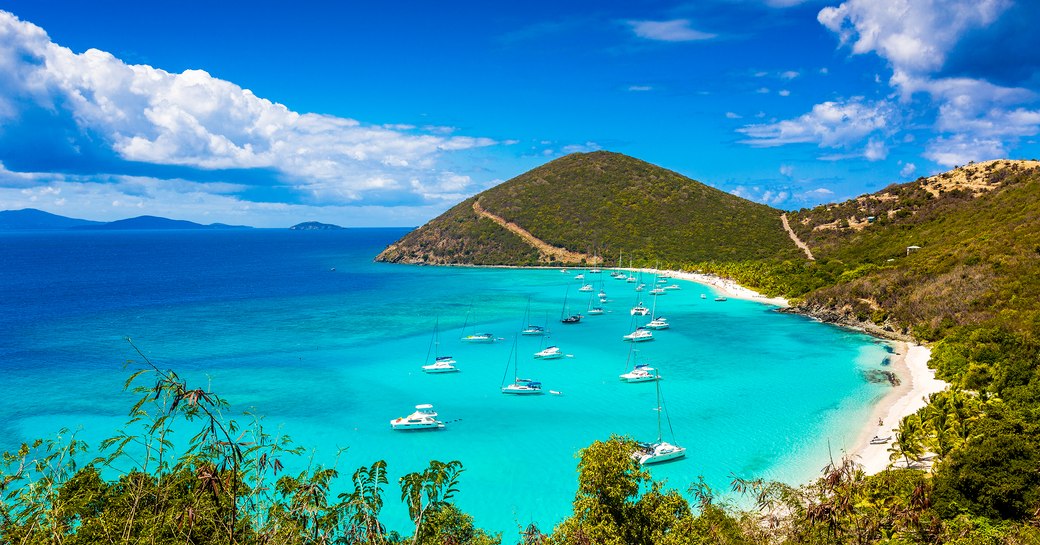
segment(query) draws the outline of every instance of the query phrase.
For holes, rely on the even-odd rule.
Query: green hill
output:
[[[937,339],[948,328],[997,321],[1014,328],[1040,316],[1040,247],[1040,163],[1020,161],[993,161],[890,187],[878,193],[840,203],[803,210],[789,216],[796,232],[812,249],[817,259],[813,273],[822,281],[818,289],[788,295],[803,296],[802,309],[816,314],[837,313],[845,320],[877,324],[913,333],[916,338]]]
[[[731,195],[655,165],[615,152],[574,153],[540,166],[469,199],[396,242],[377,258],[386,262],[527,265],[569,261],[540,252],[517,235],[474,211],[474,201],[485,211],[515,225],[549,245],[572,252],[601,257],[608,264],[615,264],[619,253],[637,258],[637,264],[679,266],[684,263],[713,259],[726,261],[763,259],[778,255],[796,258],[801,255],[781,228],[781,211]]]

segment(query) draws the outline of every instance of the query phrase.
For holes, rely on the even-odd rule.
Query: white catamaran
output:
[[[660,385],[660,380],[657,380],[657,412],[658,434],[657,441],[652,443],[641,443],[638,448],[632,455],[633,459],[644,465],[663,462],[680,458],[685,456],[686,448],[664,441],[661,416],[663,412],[667,420],[667,413],[661,398]],[[670,418],[668,420],[669,429],[674,441],[674,433],[671,428]]]

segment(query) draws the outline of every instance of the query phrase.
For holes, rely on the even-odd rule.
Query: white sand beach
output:
[[[902,382],[877,404],[868,421],[859,434],[856,445],[848,454],[854,456],[868,474],[878,473],[889,466],[889,447],[891,443],[871,444],[870,441],[874,436],[895,438],[893,430],[905,416],[911,415],[926,405],[926,400],[929,395],[944,390],[949,384],[935,378],[934,371],[926,366],[932,352],[928,347],[900,342],[896,346],[896,352],[891,361],[892,368]]]
[[[710,274],[696,273],[677,271],[661,271],[654,269],[634,269],[642,272],[652,274],[659,274],[666,277],[680,279],[711,286],[721,291],[729,298],[751,300],[781,307],[786,307],[790,306],[786,298],[778,297],[767,297],[762,294],[738,284],[731,280]]]

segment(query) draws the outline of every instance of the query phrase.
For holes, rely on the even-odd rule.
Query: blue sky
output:
[[[605,149],[633,155],[744,197],[788,210],[847,198],[975,160],[1040,157],[1040,39],[1029,25],[1040,19],[1040,4],[1018,0],[702,0],[694,2],[524,2],[515,6],[489,2],[200,2],[0,0],[0,209],[37,208],[68,216],[107,220],[150,214],[200,221],[279,227],[310,219],[351,226],[418,225],[468,196],[569,152]]]

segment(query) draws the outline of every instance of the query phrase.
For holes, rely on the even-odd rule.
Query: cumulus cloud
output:
[[[811,111],[796,118],[772,123],[754,124],[748,125],[737,130],[748,137],[742,143],[758,147],[774,147],[788,144],[805,143],[817,144],[820,148],[851,148],[872,134],[885,133],[893,122],[895,115],[889,102],[866,103],[860,97],[844,102],[826,102],[815,105]]]
[[[628,91],[637,92],[644,92],[653,90],[653,86],[643,85],[632,85],[628,87]]]
[[[742,116],[736,113],[732,112],[726,112],[724,116],[728,119],[740,119],[743,117]]]
[[[945,166],[1005,156],[1020,138],[1040,133],[1040,111],[1031,105],[1037,102],[1037,95],[1028,89],[998,85],[983,78],[949,77],[942,72],[952,52],[965,35],[991,26],[1005,14],[1014,15],[1012,0],[847,0],[838,6],[823,8],[818,15],[819,22],[838,35],[842,44],[850,45],[853,54],[875,53],[889,63],[893,73],[888,83],[900,96],[900,104],[909,107],[915,95],[925,94],[935,112],[934,130],[937,135],[928,142],[924,157]],[[1002,56],[1009,54],[1002,48],[983,48],[990,54]]]
[[[437,200],[439,194],[422,189],[439,188],[448,172],[438,165],[443,155],[497,144],[489,138],[449,135],[454,129],[416,133],[411,125],[370,125],[351,119],[294,111],[199,69],[173,73],[149,66],[127,64],[107,52],[91,49],[79,54],[52,42],[42,29],[0,10],[0,68],[7,79],[0,87],[0,116],[13,121],[33,107],[57,119],[65,119],[121,160],[202,169],[263,169],[276,172],[291,186],[317,203],[342,203],[360,200],[372,192],[415,191],[414,196]],[[430,180],[416,186],[414,179]]]
[[[913,176],[916,171],[917,167],[914,163],[907,163],[903,165],[900,171],[900,176],[903,178],[909,178]]]
[[[700,31],[692,28],[689,19],[676,19],[666,21],[632,20],[627,22],[635,34],[641,38],[658,41],[675,42],[697,41],[715,38],[716,34]]]
[[[948,52],[967,29],[989,25],[1012,4],[1011,0],[848,0],[836,7],[825,7],[817,14],[819,22],[838,35],[843,44],[850,44],[854,54],[874,52],[891,62],[895,69],[915,72],[936,70],[942,66]]]

